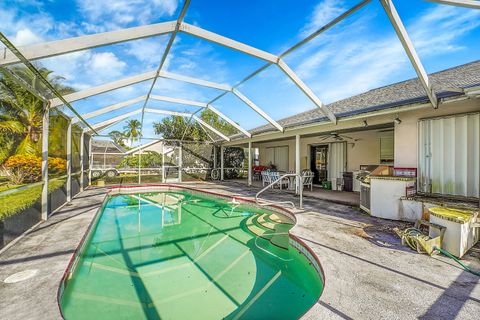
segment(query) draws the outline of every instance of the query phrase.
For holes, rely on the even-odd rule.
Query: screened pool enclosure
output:
[[[235,111],[226,112],[217,106],[220,100],[228,97],[242,104],[262,119],[269,128],[284,132],[286,128],[242,91],[241,86],[271,67],[281,71],[303,96],[323,113],[322,121],[337,124],[340,116],[332,111],[285,61],[286,57],[353,14],[373,5],[373,1],[360,1],[336,17],[277,55],[204,29],[184,21],[190,1],[186,0],[176,20],[16,47],[2,32],[0,38],[4,46],[0,58],[1,76],[33,95],[42,106],[43,111],[36,131],[30,133],[31,143],[39,148],[38,157],[11,160],[9,178],[17,178],[18,188],[0,190],[2,196],[23,198],[27,194],[35,194],[29,203],[14,209],[6,209],[6,217],[15,214],[15,210],[33,210],[31,215],[40,221],[66,203],[90,184],[132,184],[178,182],[194,180],[245,178],[251,185],[254,156],[251,142],[236,146],[224,145],[239,138],[252,138],[251,132],[235,118]],[[169,37],[156,70],[140,70],[132,76],[76,91],[59,87],[57,82],[52,81],[36,61],[75,52],[160,36]],[[179,34],[203,40],[261,61],[260,67],[233,85],[226,84],[166,71],[170,51]],[[426,72],[392,0],[380,0],[382,8],[412,65],[433,108],[438,108],[438,99]],[[72,103],[123,88],[132,87],[141,83],[149,83],[147,91],[138,92],[138,97],[97,107],[92,112],[84,112]],[[157,94],[154,89],[159,79],[172,80],[175,85],[179,83],[218,90],[218,95],[208,101],[199,101],[179,96]],[[184,126],[181,138],[174,139],[143,134],[146,121],[158,117],[181,118]],[[107,129],[135,116],[140,116],[140,125],[135,136],[118,141],[107,133]],[[480,9],[479,1],[459,0],[435,0],[441,4]],[[36,169],[26,175],[17,168],[29,165]],[[179,111],[175,106],[188,106],[190,111]],[[152,105],[155,100],[166,108],[159,108]],[[196,139],[195,135],[201,135],[203,139]],[[7,149],[19,147],[5,145]],[[208,110],[210,117],[203,116]],[[141,106],[132,110],[133,105]],[[94,120],[102,116],[102,121]],[[300,164],[295,171],[300,172]]]

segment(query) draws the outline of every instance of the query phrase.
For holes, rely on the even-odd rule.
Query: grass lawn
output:
[[[11,216],[20,212],[34,205],[41,197],[42,185],[32,187],[16,192],[11,193],[6,195],[0,195],[0,220],[6,217]],[[64,179],[60,179],[49,182],[49,193],[50,193],[64,185],[66,178]]]

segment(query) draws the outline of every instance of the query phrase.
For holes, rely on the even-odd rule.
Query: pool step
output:
[[[271,239],[273,232],[274,231],[263,228],[256,223],[255,224],[257,216],[253,215],[254,216],[249,217],[246,222],[246,226],[248,230],[257,236],[269,241]]]
[[[292,220],[282,215],[278,215],[274,213],[272,214],[267,215],[267,219],[273,222],[278,223],[293,224]]]
[[[275,224],[275,223],[265,221],[264,218],[265,215],[260,215],[258,216],[252,216],[246,220],[246,225],[248,230],[257,236],[268,241],[274,245],[283,249],[288,249],[288,231],[292,225],[280,223]],[[266,227],[267,224],[270,227]]]
[[[260,225],[268,229],[275,230],[276,225],[281,224],[285,224],[289,226],[290,226],[294,223],[291,220],[285,217],[280,217],[279,215],[273,214],[263,214],[259,216],[258,215],[257,221]]]
[[[275,226],[277,223],[270,221],[266,220],[266,214],[261,214],[263,215],[259,215],[257,219],[258,224],[259,224],[265,228],[272,230],[275,230]]]

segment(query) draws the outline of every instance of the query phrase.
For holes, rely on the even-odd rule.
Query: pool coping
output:
[[[200,190],[183,185],[173,184],[142,184],[140,185],[121,186],[115,185],[106,187],[107,191],[107,195],[103,200],[101,205],[90,222],[78,245],[73,253],[63,274],[60,280],[57,291],[57,306],[62,319],[65,319],[61,307],[60,301],[65,287],[68,283],[67,275],[70,275],[73,271],[79,258],[79,254],[86,243],[86,239],[92,228],[96,223],[110,195],[117,194],[129,194],[125,191],[140,191],[144,192],[149,191],[161,191],[170,190],[170,188],[187,190],[194,194],[209,194],[223,199],[227,198],[239,200],[259,209],[267,209],[283,215],[291,219],[294,223],[293,227],[288,231],[289,239],[289,243],[302,254],[312,265],[322,281],[322,288],[318,299],[298,318],[300,319],[307,315],[319,301],[325,289],[326,283],[325,273],[319,258],[311,248],[302,240],[292,232],[297,224],[297,220],[294,211],[278,205],[259,205],[255,200],[246,198],[242,196],[229,195],[210,191],[204,189]]]

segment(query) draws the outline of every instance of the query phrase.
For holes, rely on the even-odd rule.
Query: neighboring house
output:
[[[141,149],[142,152],[151,151],[166,155],[168,157],[173,156],[174,148],[170,146],[163,147],[163,141],[159,140],[155,140],[138,147],[133,148],[128,150],[110,140],[104,140],[92,139],[92,168],[95,170],[100,170],[105,171],[109,169],[117,168],[125,156],[138,155]]]
[[[277,121],[285,128],[284,132],[280,132],[270,125],[261,126],[251,130],[252,139],[237,135],[224,145],[246,147],[250,140],[253,148],[258,148],[260,165],[275,164],[280,171],[296,170],[296,163],[300,163],[300,169],[309,169],[315,172],[315,183],[329,179],[335,189],[337,179],[342,179],[342,172],[353,172],[361,169],[362,165],[392,165],[397,168],[414,168],[418,170],[417,189],[423,193],[458,196],[476,199],[479,197],[480,81],[480,61],[476,61],[429,75],[432,85],[439,99],[439,107],[434,109],[418,79],[412,79],[368,91],[327,105],[337,117],[338,124],[330,123],[320,109],[314,109]],[[296,155],[297,142],[300,153]]]

